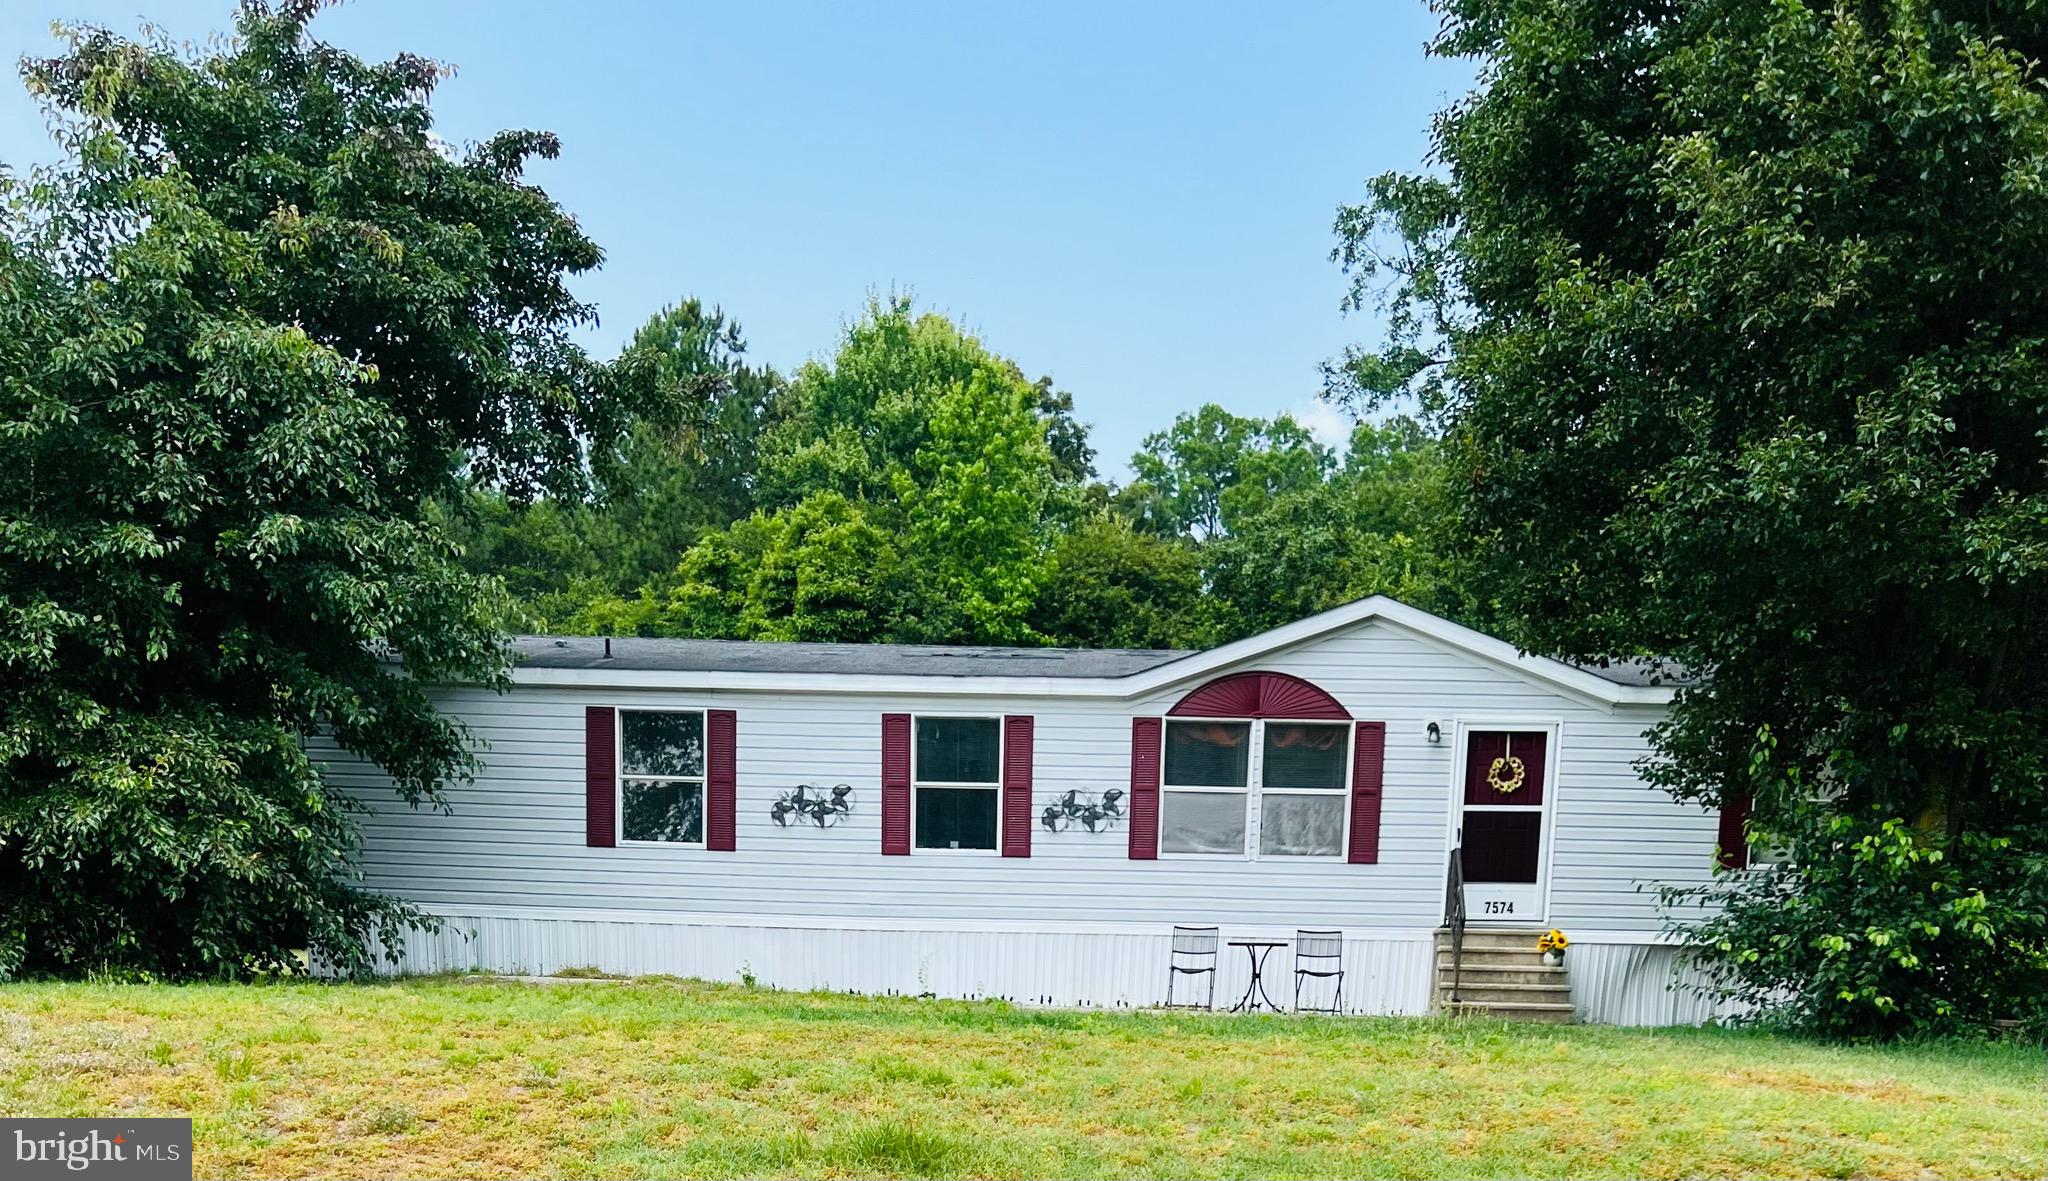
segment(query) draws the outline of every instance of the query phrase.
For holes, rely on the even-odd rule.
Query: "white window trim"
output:
[[[621,847],[704,850],[708,848],[709,809],[708,772],[710,760],[708,710],[701,708],[614,707],[614,800],[615,844]],[[626,772],[624,765],[623,717],[628,713],[680,714],[694,713],[699,715],[704,764],[704,772],[697,776],[653,775]],[[694,842],[629,839],[624,836],[624,792],[629,780],[644,782],[675,782],[695,784],[700,791],[700,828],[703,838]]]
[[[1743,824],[1743,841],[1748,854],[1742,869],[1722,872],[1749,873],[1761,873],[1795,867],[1800,863],[1789,847],[1761,844],[1752,834],[1753,802],[1752,813],[1745,817]],[[1806,802],[1824,805],[1830,804],[1841,797],[1845,790],[1840,783],[1833,781],[1832,766],[1823,766],[1816,777],[1817,781],[1806,793]],[[1715,852],[1714,864],[1719,865],[1719,848]]]
[[[1284,863],[1348,863],[1356,748],[1356,719],[1272,717],[1268,718],[1166,716],[1161,727],[1159,848],[1157,858],[1203,862],[1267,860]],[[1169,728],[1178,723],[1248,725],[1247,783],[1244,787],[1176,786],[1166,782],[1165,770]],[[1267,724],[1335,726],[1343,730],[1344,770],[1337,789],[1267,787],[1263,784],[1265,729]],[[1267,792],[1276,795],[1342,798],[1344,805],[1339,850],[1334,854],[1262,854],[1259,849],[1262,826],[1262,799]],[[1166,818],[1170,793],[1236,794],[1245,798],[1245,836],[1243,848],[1234,854],[1167,851],[1165,847]]]
[[[977,713],[925,712],[912,714],[910,724],[910,793],[909,808],[910,848],[912,855],[927,854],[941,856],[1000,857],[1002,853],[1003,823],[1003,805],[1002,796],[1007,740],[1007,727],[1003,716]],[[996,778],[991,783],[977,782],[927,781],[919,779],[917,763],[918,724],[923,719],[991,721],[995,723],[997,735]],[[917,793],[923,788],[988,790],[996,794],[994,845],[991,849],[925,847],[918,844],[917,821]]]
[[[1743,869],[1736,872],[1767,872],[1796,866],[1796,861],[1791,851],[1781,846],[1761,845],[1752,840],[1748,843],[1748,857]]]

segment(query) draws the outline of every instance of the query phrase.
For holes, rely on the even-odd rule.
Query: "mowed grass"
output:
[[[1949,1177],[2042,1176],[2048,1148],[2041,1052],[2014,1044],[1838,1048],[1748,1032],[1514,1026],[1482,1021],[1315,1019],[1018,1010],[1004,1005],[788,994],[670,980],[548,985],[443,977],[376,985],[158,986],[19,984],[0,986],[0,1115],[191,1115],[200,1177],[1055,1176]]]

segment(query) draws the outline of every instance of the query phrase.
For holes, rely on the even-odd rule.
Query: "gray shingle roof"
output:
[[[1567,662],[1586,672],[1618,685],[1637,687],[1657,686],[1674,688],[1699,684],[1702,679],[1683,666],[1674,662],[1641,658],[1610,661],[1604,664],[1592,662]]]
[[[1122,677],[1149,670],[1196,653],[1181,650],[1027,648],[979,646],[776,642],[612,637],[609,658],[602,637],[522,635],[510,642],[516,666],[526,668],[745,673],[1035,677],[1077,679]],[[1617,685],[1631,687],[1676,687],[1700,683],[1697,675],[1673,662],[1636,659],[1606,662],[1572,662],[1572,666]]]
[[[1081,678],[1117,677],[1142,672],[1192,654],[1176,650],[1020,648],[924,645],[815,643],[625,638],[611,638],[611,657],[605,657],[605,640],[597,637],[518,636],[510,643],[516,667],[662,671]]]

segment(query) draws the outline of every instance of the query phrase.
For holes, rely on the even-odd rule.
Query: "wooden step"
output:
[[[1504,1020],[1538,1023],[1569,1024],[1575,1020],[1574,1007],[1568,1003],[1540,1002],[1477,1002],[1468,1001],[1455,1004],[1446,1003],[1439,1005],[1442,1011],[1451,1016],[1483,1017]]]
[[[1542,985],[1568,989],[1569,981],[1563,969],[1539,965],[1531,968],[1507,967],[1479,967],[1467,963],[1457,975],[1464,984],[1511,984]],[[1454,974],[1448,962],[1438,966],[1437,977],[1440,984],[1447,986]]]
[[[1536,942],[1542,932],[1536,928],[1465,927],[1460,954],[1454,957],[1449,929],[1435,931],[1435,1000],[1439,1011],[1449,1014],[1538,1023],[1571,1023],[1575,1018],[1566,966],[1546,964]],[[1457,962],[1458,1002],[1450,1001],[1454,958]]]
[[[1531,953],[1526,955],[1506,952],[1476,952],[1468,948],[1457,961],[1467,970],[1475,968],[1492,968],[1522,970],[1532,970],[1545,969],[1557,972],[1565,971],[1562,966],[1554,967],[1545,963],[1539,954]],[[1436,963],[1439,968],[1448,970],[1454,961],[1453,955],[1448,951],[1439,951],[1436,956]]]
[[[1467,928],[1462,944],[1468,953],[1475,950],[1528,951],[1538,954],[1537,941],[1542,932],[1531,930],[1482,930]],[[1435,933],[1436,946],[1441,950],[1450,948],[1450,932],[1440,930]]]
[[[1455,958],[1468,966],[1474,964],[1528,968],[1544,968],[1556,971],[1565,971],[1565,964],[1551,965],[1539,954],[1498,951],[1474,951],[1467,948],[1462,955]],[[1435,954],[1435,962],[1447,966],[1454,962],[1454,955],[1450,950],[1439,949]]]
[[[1459,982],[1457,993],[1459,1002],[1478,1002],[1502,1004],[1541,1003],[1570,1005],[1570,992],[1568,985],[1553,983],[1525,983],[1475,982],[1469,979]],[[1439,1003],[1448,1005],[1452,991],[1450,982],[1447,978],[1440,981],[1437,991]]]

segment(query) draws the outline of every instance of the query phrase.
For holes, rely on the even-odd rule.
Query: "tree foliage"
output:
[[[1363,408],[1391,395],[1415,394],[1448,434],[1457,544],[1523,644],[1573,657],[1665,655],[1708,674],[1659,730],[1651,776],[1682,798],[1713,806],[1754,795],[1756,835],[1791,850],[1789,867],[1727,876],[1707,892],[1725,909],[1690,937],[1733,992],[1835,1034],[1932,1030],[2042,1014],[2048,976],[2048,629],[2048,401],[2045,397],[2048,100],[2040,68],[2048,21],[2036,5],[1517,3],[1447,0],[1437,52],[1479,59],[1482,87],[1436,123],[1437,175],[1380,177],[1337,226],[1362,299],[1387,297],[1395,330],[1383,349],[1352,352],[1332,370],[1336,392]]]
[[[671,573],[650,581],[631,603],[624,596],[595,601],[574,620],[578,626],[625,625],[641,634],[776,639],[1037,643],[1030,623],[1057,521],[1078,503],[1091,455],[1068,398],[1046,381],[1028,383],[1016,366],[937,315],[917,316],[901,297],[871,303],[865,316],[849,326],[834,357],[802,367],[788,388],[781,418],[760,429],[759,510],[687,548]]]
[[[1458,595],[1434,541],[1443,519],[1442,469],[1436,444],[1413,419],[1395,418],[1383,426],[1364,421],[1355,427],[1343,464],[1297,481],[1251,480],[1230,485],[1222,497],[1221,532],[1201,546],[1202,566],[1210,595],[1230,609],[1221,629],[1226,639],[1265,630],[1364,597],[1381,593],[1422,608],[1468,619],[1472,613]]]
[[[626,438],[618,466],[604,490],[603,512],[586,515],[590,544],[613,576],[631,586],[670,567],[676,553],[707,533],[749,514],[757,502],[760,440],[782,417],[786,383],[773,369],[746,364],[746,344],[739,325],[718,308],[705,309],[698,300],[688,299],[651,317],[633,336],[616,367],[644,384],[643,401],[665,409],[664,419],[637,421]]]
[[[1121,515],[1105,509],[1062,535],[1049,555],[1031,621],[1035,632],[1068,646],[1099,648],[1166,648],[1203,646],[1213,629],[1204,595],[1200,559],[1193,543],[1142,531]]]
[[[485,481],[472,481],[461,494],[434,506],[436,519],[462,545],[470,569],[499,576],[520,603],[520,626],[541,630],[597,626],[597,621],[636,617],[614,601],[671,572],[679,555],[704,536],[752,513],[758,498],[759,440],[782,416],[786,383],[773,369],[748,365],[742,327],[719,309],[688,298],[652,316],[635,334],[612,367],[612,378],[641,405],[657,408],[660,415],[632,420],[587,491],[524,501]]]
[[[1314,486],[1328,475],[1335,458],[1310,432],[1285,414],[1269,421],[1235,415],[1212,403],[1193,411],[1180,415],[1168,429],[1147,436],[1131,463],[1137,478],[1121,495],[1121,504],[1143,525],[1168,536],[1214,537],[1223,531],[1226,498],[1264,497]]]
[[[1005,414],[1009,400],[1022,398],[1039,423],[1042,451],[1031,458],[1064,483],[1079,483],[1091,462],[1084,431],[1072,419],[1071,398],[1055,392],[1047,379],[1033,386],[1014,363],[995,354],[940,314],[914,315],[910,297],[871,298],[863,315],[848,326],[830,362],[812,361],[801,367],[793,378],[787,415],[762,440],[762,504],[767,507],[791,504],[816,491],[835,491],[851,499],[882,502],[897,496],[902,476],[920,488],[931,482],[930,464],[942,461],[943,446],[934,451],[933,431],[945,418],[938,403],[979,381],[986,397],[1000,396]]]
[[[774,513],[761,511],[703,539],[684,554],[671,576],[641,588],[635,596],[600,596],[585,604],[571,624],[585,633],[780,641],[873,642],[889,639],[909,592],[895,539],[871,522],[860,504],[828,490]]]
[[[510,131],[455,156],[432,137],[428,99],[441,70],[413,56],[369,65],[307,36],[312,4],[244,8],[235,42],[195,55],[80,28],[62,56],[24,67],[69,152],[65,168],[4,184],[0,257],[0,973],[105,967],[181,976],[295,969],[303,947],[345,966],[366,957],[372,936],[415,918],[408,906],[363,892],[352,867],[356,801],[326,785],[300,738],[320,734],[389,772],[403,801],[430,806],[470,762],[465,733],[430,707],[423,686],[436,680],[502,681],[497,584],[466,572],[423,506],[454,491],[462,466],[515,493],[577,494],[625,421],[661,416],[622,380],[586,361],[567,334],[587,313],[563,282],[601,257],[573,220],[520,175],[528,159],[555,154],[552,136]]]

